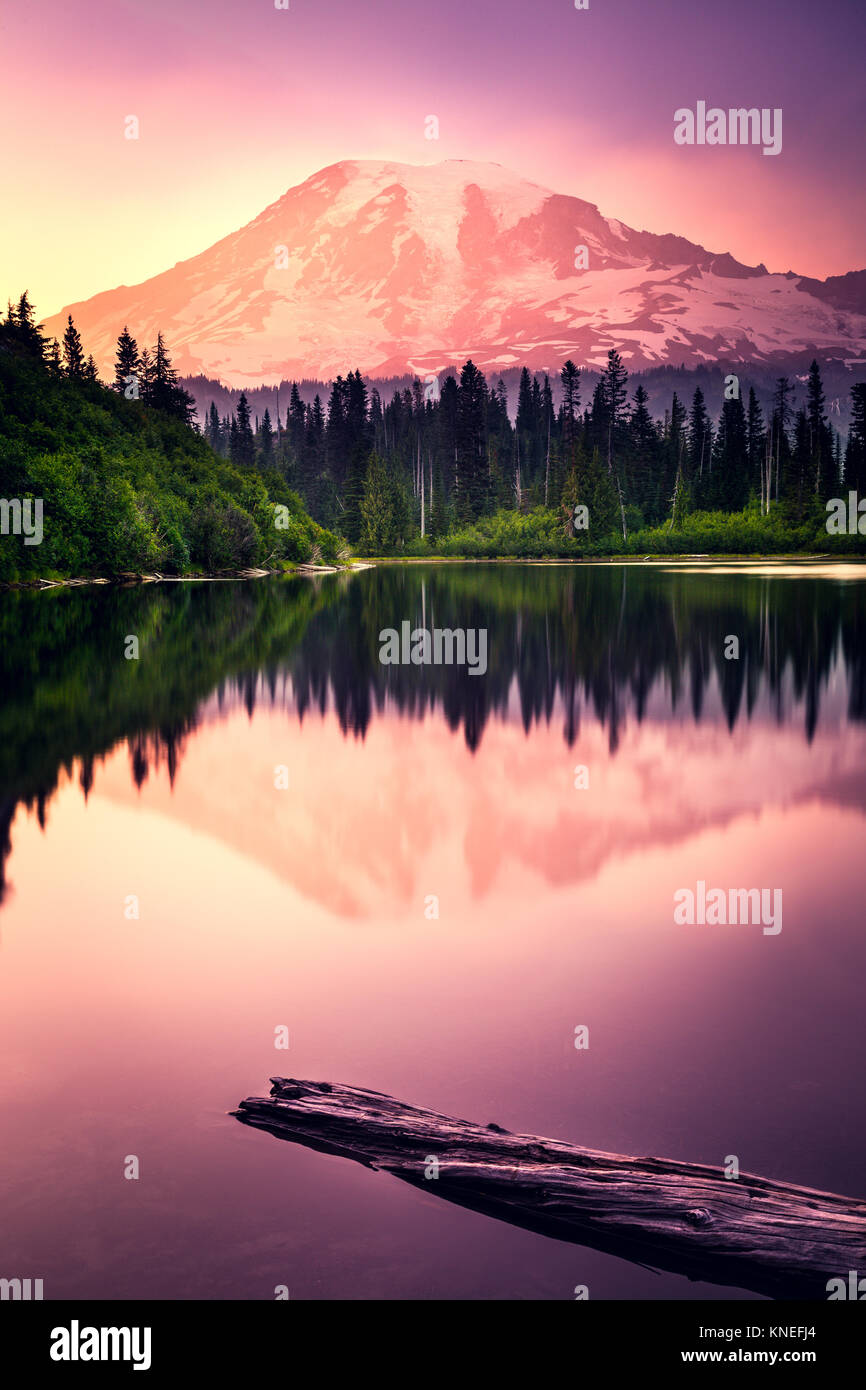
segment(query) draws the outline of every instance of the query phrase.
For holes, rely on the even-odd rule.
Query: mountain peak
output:
[[[583,365],[601,365],[614,346],[630,367],[728,360],[765,360],[810,349],[862,356],[866,343],[860,279],[837,276],[830,295],[811,282],[771,274],[678,237],[635,230],[575,196],[556,193],[496,163],[453,158],[421,165],[389,160],[346,160],[327,166],[292,188],[251,222],[197,256],[136,287],[115,289],[65,309],[45,325],[58,338],[70,311],[103,373],[109,372],[118,333],[125,322],[141,344],[164,332],[179,372],[217,377],[238,388],[305,376],[323,378],[358,367],[370,376],[434,372],[469,357],[489,373],[517,365],[554,368],[568,357]]]

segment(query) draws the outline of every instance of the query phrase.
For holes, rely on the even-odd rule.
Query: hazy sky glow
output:
[[[142,281],[238,228],[315,170],[343,159],[386,158],[424,164],[454,157],[497,161],[559,192],[578,195],[634,227],[680,234],[746,262],[823,277],[866,266],[863,52],[866,48],[866,5],[857,0],[738,0],[696,5],[693,0],[590,0],[589,11],[576,11],[571,0],[328,0],[291,0],[288,12],[262,0],[73,0],[62,6],[9,6],[3,21],[4,81],[0,94],[6,198],[0,241],[3,299],[28,287],[41,317],[101,290]],[[764,157],[758,147],[677,147],[673,141],[673,111],[702,99],[715,106],[782,107],[784,148],[778,157]],[[124,118],[134,113],[140,120],[140,140],[123,139]],[[440,119],[440,139],[425,140],[424,120],[433,113]]]

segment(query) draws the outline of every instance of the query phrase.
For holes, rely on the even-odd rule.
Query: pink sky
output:
[[[3,20],[4,76],[0,112],[8,137],[3,166],[9,201],[0,236],[3,297],[28,287],[41,315],[120,283],[133,284],[203,250],[322,166],[345,159],[382,158],[428,163],[454,157],[497,161],[555,190],[596,202],[605,214],[656,232],[674,231],[749,263],[824,277],[864,266],[864,101],[860,62],[866,36],[866,12],[858,0],[762,0],[696,7],[691,0],[591,0],[589,11],[576,11],[569,0],[474,0],[331,1],[292,0],[286,12],[267,0],[171,0],[74,0],[64,5],[11,7]],[[673,111],[703,99],[711,105],[783,108],[783,153],[768,159],[756,148],[684,148],[673,145]],[[123,139],[124,118],[133,113],[141,121],[138,141]],[[440,139],[424,139],[425,117],[439,116]]]

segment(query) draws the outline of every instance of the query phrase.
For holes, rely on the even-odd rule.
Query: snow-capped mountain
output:
[[[134,287],[121,286],[66,308],[45,324],[59,338],[70,311],[103,373],[109,372],[118,333],[126,324],[141,346],[163,331],[180,373],[209,375],[237,387],[303,377],[326,378],[357,367],[369,376],[425,375],[470,356],[488,374],[521,365],[555,371],[568,356],[583,366],[602,365],[610,346],[618,347],[630,369],[726,360],[766,363],[813,352],[822,358],[866,359],[866,270],[821,281],[740,264],[728,254],[715,254],[679,236],[635,231],[579,198],[550,191],[495,164],[452,160],[425,166],[374,161],[343,162],[324,169],[287,193],[244,227],[198,255]]]

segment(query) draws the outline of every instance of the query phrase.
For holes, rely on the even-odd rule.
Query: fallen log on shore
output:
[[[827,1298],[827,1280],[847,1277],[849,1269],[866,1271],[866,1202],[741,1173],[738,1180],[726,1180],[720,1169],[659,1158],[638,1158],[594,1151],[551,1139],[509,1133],[493,1123],[485,1127],[406,1104],[387,1095],[357,1087],[273,1077],[270,1098],[246,1098],[232,1114],[246,1124],[267,1130],[276,1137],[381,1169],[436,1196],[524,1228],[698,1280],[749,1290],[773,1298]]]

